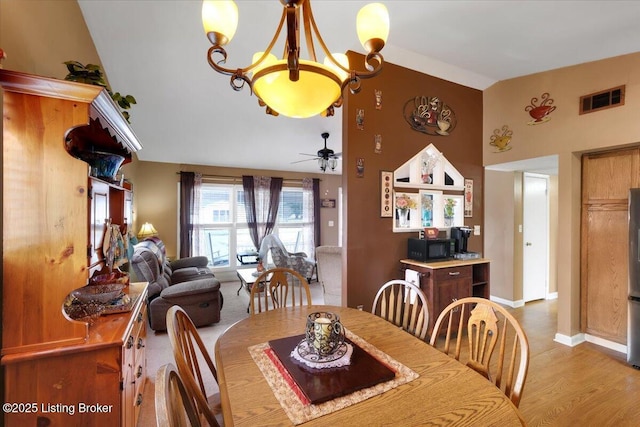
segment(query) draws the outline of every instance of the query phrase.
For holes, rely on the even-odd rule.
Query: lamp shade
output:
[[[379,52],[384,46],[387,40],[389,32],[389,16],[388,11],[385,5],[381,3],[372,3],[365,6],[358,12],[356,25],[359,39],[364,48],[369,52]]]
[[[236,3],[231,0],[220,1],[204,0],[202,6],[202,21],[205,32],[212,43],[222,46],[229,42],[235,34],[238,23],[238,9]]]
[[[138,238],[142,239],[153,236],[155,236],[159,233],[157,231],[151,223],[145,222],[142,226],[138,234]]]

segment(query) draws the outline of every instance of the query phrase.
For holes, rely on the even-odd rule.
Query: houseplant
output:
[[[65,80],[89,84],[100,86],[105,88],[111,97],[122,110],[121,113],[129,123],[130,115],[126,110],[130,109],[132,104],[137,104],[136,99],[131,95],[122,95],[118,92],[113,92],[107,84],[100,66],[99,65],[91,64],[84,65],[77,61],[67,61],[63,63],[67,66],[69,73],[65,76]]]
[[[444,212],[445,222],[445,226],[449,227],[453,225],[454,213],[455,215],[454,209],[457,203],[455,199],[451,198],[446,198],[445,201]]]

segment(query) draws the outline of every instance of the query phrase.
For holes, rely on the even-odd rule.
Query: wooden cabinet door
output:
[[[627,325],[628,257],[628,193],[630,188],[640,186],[640,151],[636,149],[605,153],[584,155],[582,165],[582,225],[581,248],[581,328],[583,332],[626,345]]]
[[[458,299],[471,296],[472,270],[472,266],[457,267],[438,269],[435,273],[436,286],[437,312],[433,314],[436,317],[451,303]],[[453,317],[453,324],[457,327],[459,320],[458,312]]]

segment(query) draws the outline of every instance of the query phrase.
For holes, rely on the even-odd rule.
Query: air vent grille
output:
[[[625,85],[624,85],[603,91],[580,97],[580,114],[584,114],[624,105],[625,91]]]

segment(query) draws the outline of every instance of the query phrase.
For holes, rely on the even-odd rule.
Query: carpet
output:
[[[147,376],[137,427],[156,427],[155,406],[155,377],[159,368],[165,364],[170,363],[175,364],[171,347],[166,331],[158,332],[147,329],[146,352],[147,363],[146,370]],[[221,321],[215,324],[198,328],[198,331],[210,354],[215,363],[214,346],[219,336],[229,327],[238,321],[248,317],[247,309],[249,302],[249,296],[246,291],[242,290],[237,294],[240,285],[240,281],[222,282],[220,288],[225,300],[221,312]],[[310,284],[313,304],[324,304],[322,286],[317,282]]]

